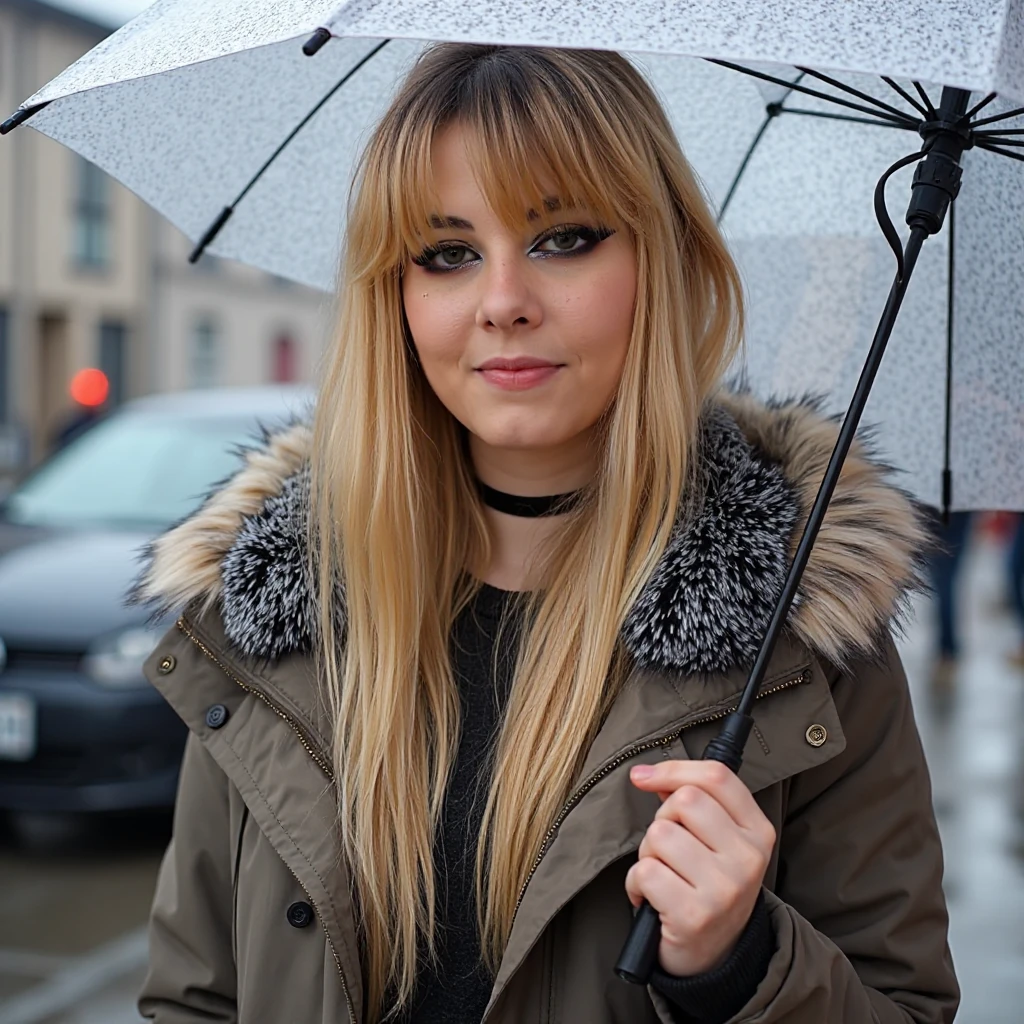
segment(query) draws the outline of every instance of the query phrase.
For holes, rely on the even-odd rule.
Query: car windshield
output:
[[[237,463],[236,446],[252,440],[257,427],[252,419],[169,418],[127,413],[103,421],[53,456],[6,499],[3,512],[7,520],[26,525],[53,526],[101,526],[159,528],[175,523],[194,509],[213,485],[228,475]]]

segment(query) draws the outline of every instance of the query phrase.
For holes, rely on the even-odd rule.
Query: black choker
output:
[[[509,494],[493,488],[478,480],[478,487],[484,503],[495,510],[511,515],[530,518],[551,516],[571,511],[580,501],[583,491],[578,490],[559,495],[543,496],[522,496]]]

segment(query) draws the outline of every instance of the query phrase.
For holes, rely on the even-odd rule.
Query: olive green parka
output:
[[[237,475],[193,516],[153,545],[138,596],[185,610],[146,664],[146,673],[190,728],[171,843],[161,869],[150,925],[151,964],[139,1002],[142,1014],[160,1024],[355,1024],[366,1020],[356,910],[338,835],[329,720],[318,691],[309,650],[313,597],[304,570],[309,429],[299,424],[248,453]],[[903,673],[889,627],[915,577],[924,533],[912,506],[859,445],[848,462],[780,646],[767,673],[741,775],[779,835],[764,885],[777,945],[767,975],[733,1024],[948,1024],[959,999],[947,943],[941,848],[931,806],[930,785]],[[598,734],[523,892],[484,1019],[487,1024],[652,1024],[673,1019],[657,993],[619,981],[612,969],[633,917],[623,881],[659,802],[627,782],[631,764],[700,756],[722,716],[734,705],[836,435],[836,426],[807,404],[765,407],[748,396],[723,396],[706,412],[697,453],[702,498],[679,523],[663,558],[622,629],[634,668]]]

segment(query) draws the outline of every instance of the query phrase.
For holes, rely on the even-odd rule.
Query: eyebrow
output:
[[[463,230],[474,230],[472,223],[464,218],[449,216],[442,217],[437,215],[432,215],[430,219],[430,223],[433,228],[451,228]]]
[[[558,197],[553,196],[544,198],[543,205],[546,213],[555,212],[562,209],[563,205],[561,200]],[[527,213],[527,220],[532,221],[539,219],[540,215],[535,209],[530,209]]]
[[[460,230],[475,230],[472,223],[464,218],[453,216],[442,216],[435,214],[430,217],[430,226],[436,229],[450,228]],[[543,200],[544,212],[554,212],[562,209],[563,205],[560,199],[556,197],[548,197]],[[526,215],[528,221],[534,221],[539,219],[541,215],[534,209],[529,209]]]

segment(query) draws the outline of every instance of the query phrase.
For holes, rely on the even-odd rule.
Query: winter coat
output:
[[[147,662],[146,674],[190,727],[171,842],[161,869],[150,924],[151,962],[139,1009],[159,1024],[335,1024],[366,1019],[355,910],[338,834],[329,722],[313,676],[309,623],[315,604],[305,573],[309,430],[300,424],[248,453],[238,473],[193,516],[156,542],[140,586],[141,596],[186,609]],[[842,477],[784,636],[768,668],[741,774],[779,835],[763,885],[777,944],[768,972],[735,1024],[935,1024],[952,1021],[959,995],[948,949],[940,845],[932,810],[929,778],[890,624],[915,577],[923,533],[914,508],[857,445]],[[737,698],[836,436],[836,425],[807,405],[764,407],[748,397],[725,396],[705,414],[697,453],[702,502],[677,525],[667,550],[624,624],[623,640],[635,666],[599,732],[523,892],[484,1019],[487,1024],[641,1024],[672,1020],[658,993],[620,981],[612,970],[633,918],[623,881],[659,802],[627,782],[631,764],[698,757]]]

